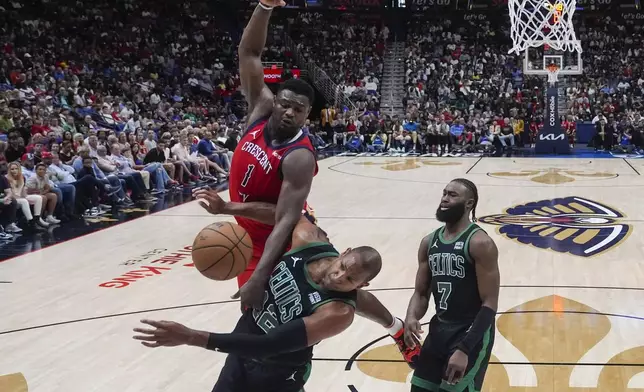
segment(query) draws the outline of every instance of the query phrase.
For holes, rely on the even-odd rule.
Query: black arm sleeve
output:
[[[240,355],[241,356],[255,358],[262,358],[300,350],[308,347],[308,342],[306,328],[303,319],[296,319],[278,327],[263,335],[258,335],[243,333],[236,333],[224,334],[210,333],[206,349],[211,350]]]
[[[490,308],[485,306],[482,306],[468,332],[464,338],[457,347],[460,350],[469,355],[471,352],[482,339],[485,333],[495,322],[496,312]]]

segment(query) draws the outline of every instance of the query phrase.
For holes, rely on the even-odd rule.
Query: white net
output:
[[[553,86],[557,83],[560,70],[561,69],[557,66],[555,65],[551,65],[546,68],[547,69],[548,83],[552,86]]]
[[[511,34],[513,45],[509,52],[519,54],[528,48],[548,45],[556,50],[573,51],[582,51],[581,47],[576,38],[572,20],[576,7],[576,0],[554,0],[554,2],[547,0],[508,0],[511,22]]]

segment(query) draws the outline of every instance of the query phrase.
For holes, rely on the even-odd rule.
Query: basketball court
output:
[[[445,184],[455,177],[465,177],[477,183],[481,197],[477,212],[482,226],[499,245],[502,285],[493,363],[489,368],[484,391],[530,391],[539,392],[598,391],[607,392],[644,391],[644,271],[642,267],[644,213],[640,207],[644,160],[601,159],[409,158],[344,157],[322,160],[310,199],[320,223],[340,250],[350,246],[372,245],[383,254],[383,269],[370,288],[394,314],[404,317],[414,281],[417,247],[422,237],[440,225],[433,217]],[[138,391],[211,391],[226,355],[195,348],[147,349],[131,338],[140,318],[175,320],[197,329],[228,333],[240,315],[238,302],[228,299],[237,290],[234,281],[216,282],[203,278],[191,265],[189,246],[201,228],[223,217],[212,217],[192,202],[0,263],[0,296],[3,300],[0,322],[0,392],[29,391],[41,392]],[[408,392],[410,371],[381,327],[358,317],[345,333],[316,346],[312,375],[305,389],[310,392]]]

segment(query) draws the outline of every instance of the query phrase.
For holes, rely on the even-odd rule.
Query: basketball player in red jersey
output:
[[[253,257],[246,271],[238,277],[239,291],[234,297],[240,297],[243,308],[261,309],[265,287],[276,262],[288,247],[293,229],[300,219],[310,191],[313,178],[318,170],[313,147],[307,135],[301,129],[309,115],[314,96],[313,88],[305,81],[294,79],[284,82],[275,96],[265,84],[261,56],[266,42],[268,26],[273,7],[286,5],[282,0],[262,0],[255,9],[245,29],[238,49],[242,90],[248,103],[247,128],[235,151],[230,171],[229,188],[231,202],[239,204],[254,202],[261,202],[275,206],[274,224],[264,223],[237,215],[236,220],[249,234],[253,243]],[[401,320],[394,317],[371,293],[360,290],[357,303],[357,313],[382,325],[395,340],[408,363],[412,366],[419,352],[418,347],[410,348],[404,344],[404,328]]]

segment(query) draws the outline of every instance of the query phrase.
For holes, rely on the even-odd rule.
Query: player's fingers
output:
[[[134,328],[133,331],[139,333],[148,334],[150,335],[155,334],[156,330],[144,328]]]
[[[134,340],[145,341],[153,342],[158,340],[158,337],[156,336],[138,335],[133,336],[133,338]]]
[[[456,373],[456,370],[454,365],[450,364],[448,364],[447,373],[447,381],[448,383],[453,385]]]
[[[406,345],[411,348],[415,347],[417,343],[416,344],[416,340],[413,334],[407,333],[405,334],[404,335],[404,340]]]
[[[147,347],[152,348],[156,348],[161,346],[162,344],[158,342],[156,342],[152,343],[143,341],[141,344]]]
[[[203,208],[209,212],[210,212],[210,207],[208,203],[201,201],[199,201],[198,204]]]
[[[152,320],[148,319],[142,319],[141,322],[142,323],[152,326],[156,328],[164,328],[164,326],[163,322],[159,321]]]

